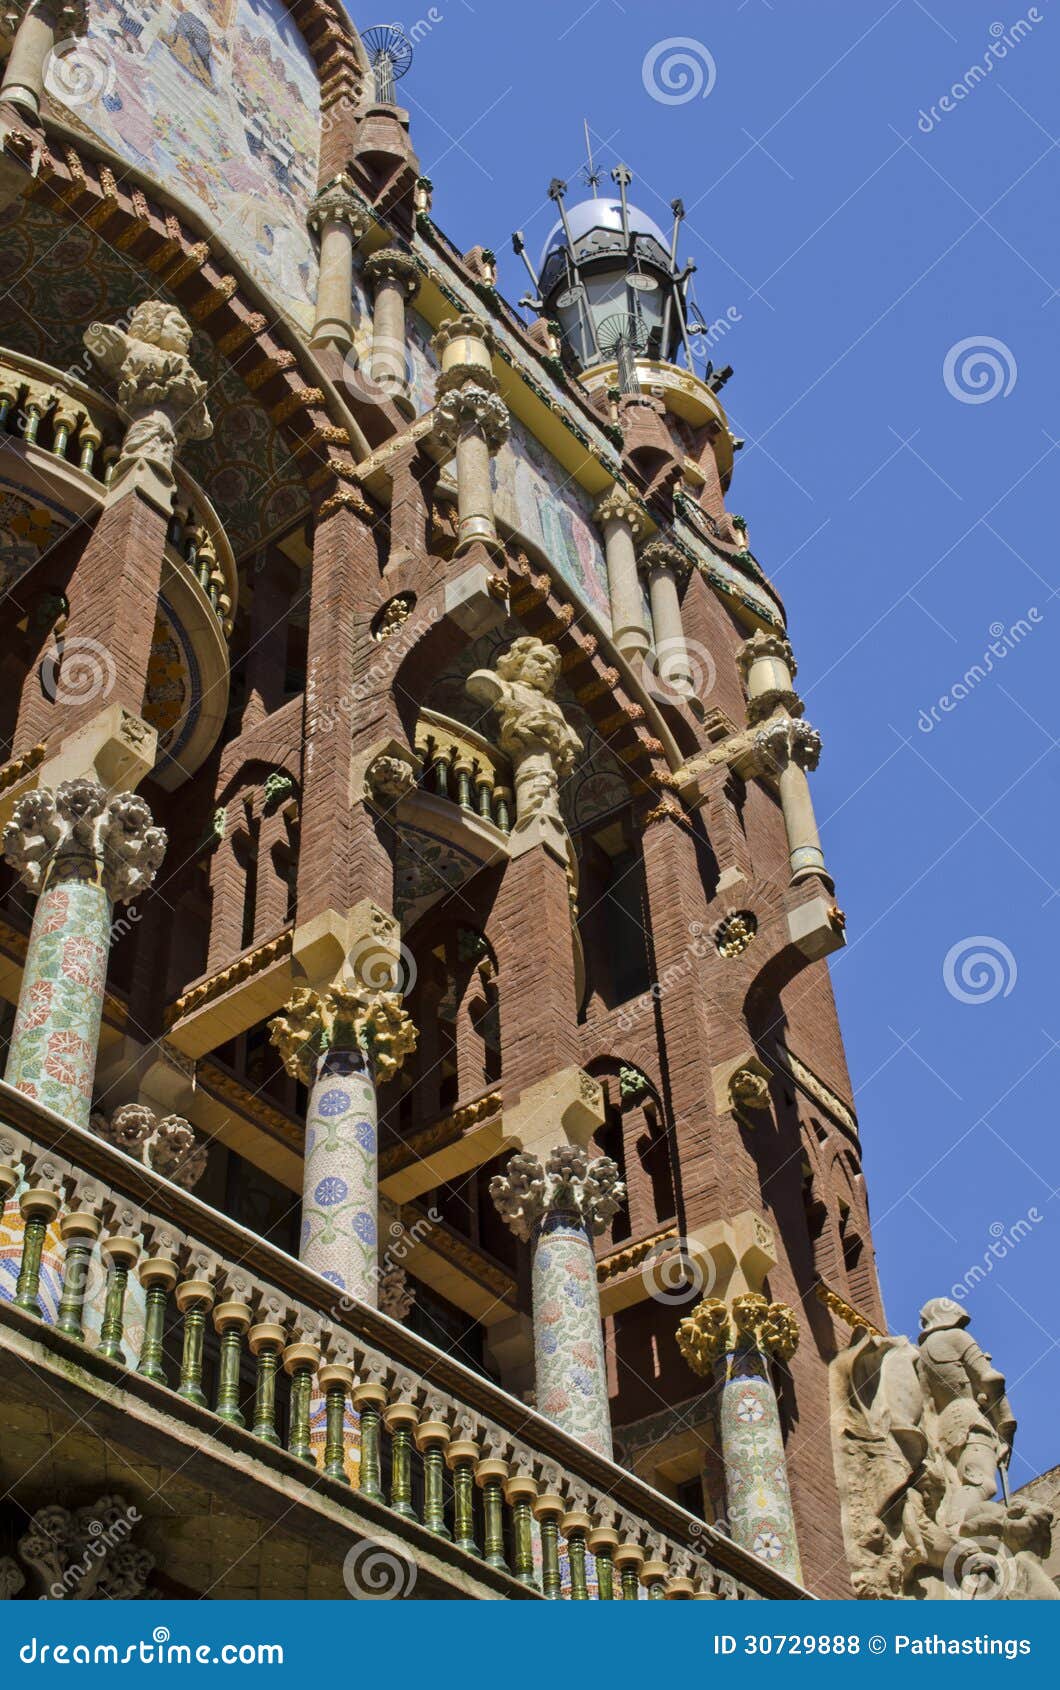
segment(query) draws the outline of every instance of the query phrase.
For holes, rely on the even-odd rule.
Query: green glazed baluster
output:
[[[206,1314],[213,1304],[214,1292],[207,1280],[187,1280],[177,1287],[176,1297],[178,1306],[184,1318],[184,1330],[180,1382],[177,1394],[186,1400],[203,1407],[208,1406],[206,1396],[202,1389],[202,1378]]]
[[[241,1302],[232,1300],[219,1304],[214,1312],[214,1323],[220,1339],[220,1360],[216,1412],[218,1417],[230,1424],[241,1427],[245,1426],[245,1420],[240,1408],[240,1368],[242,1337],[250,1325],[251,1312],[248,1306]]]
[[[348,1485],[350,1481],[345,1469],[345,1416],[347,1396],[353,1385],[353,1373],[343,1364],[330,1364],[320,1368],[319,1383],[325,1394],[325,1426],[324,1475]]]
[[[537,1588],[537,1581],[534,1575],[532,1525],[532,1500],[536,1493],[536,1487],[532,1480],[517,1478],[509,1481],[507,1489],[507,1498],[512,1511],[512,1538],[513,1574],[517,1581]]]
[[[58,1212],[59,1200],[57,1194],[43,1189],[24,1192],[18,1201],[23,1219],[23,1245],[19,1273],[13,1303],[26,1312],[39,1317],[43,1315],[38,1299],[42,1254],[48,1226]]]
[[[139,1253],[139,1246],[136,1240],[121,1236],[111,1236],[102,1241],[101,1252],[107,1264],[107,1282],[100,1336],[101,1340],[97,1353],[123,1365],[126,1359],[121,1347],[124,1330],[124,1313],[129,1271]]]
[[[59,1224],[60,1235],[66,1244],[62,1289],[56,1320],[56,1329],[80,1341],[84,1338],[82,1318],[94,1245],[100,1231],[100,1220],[89,1212],[76,1212],[64,1216]]]
[[[588,1591],[586,1577],[586,1541],[584,1529],[580,1527],[569,1530],[567,1534],[567,1542],[571,1581],[571,1600],[588,1600]]]
[[[386,1401],[386,1393],[382,1386],[369,1382],[357,1387],[354,1394],[354,1404],[360,1416],[361,1446],[359,1484],[360,1493],[371,1500],[381,1503],[385,1502],[381,1479],[381,1410]]]
[[[538,1512],[542,1550],[542,1591],[545,1598],[552,1600],[560,1599],[562,1591],[559,1558],[559,1510],[556,1508]]]
[[[474,1532],[474,1461],[477,1451],[473,1444],[450,1444],[448,1456],[452,1471],[453,1495],[453,1528],[455,1545],[478,1557],[479,1551]]]
[[[599,1542],[594,1539],[590,1544],[596,1560],[598,1591],[599,1600],[613,1600],[615,1597],[612,1560],[613,1546],[610,1541]]]
[[[509,1571],[504,1553],[503,1516],[503,1480],[507,1476],[505,1463],[488,1459],[478,1465],[477,1477],[482,1489],[484,1528],[484,1559],[487,1565],[503,1571]]]
[[[178,1270],[175,1262],[167,1258],[154,1257],[141,1264],[139,1277],[145,1288],[146,1307],[144,1336],[137,1372],[156,1383],[167,1384],[166,1374],[162,1365],[165,1319],[168,1296],[176,1284]]]
[[[313,1377],[320,1363],[320,1351],[315,1345],[303,1342],[288,1345],[284,1352],[284,1365],[291,1378],[290,1419],[288,1449],[290,1453],[306,1463],[315,1464],[310,1441],[310,1412]]]
[[[416,1410],[407,1403],[396,1403],[388,1408],[384,1417],[387,1427],[391,1434],[391,1487],[390,1508],[403,1518],[415,1519],[411,1486],[412,1430],[416,1417]]]
[[[434,1534],[447,1539],[451,1536],[445,1522],[444,1499],[445,1446],[448,1440],[449,1428],[441,1421],[425,1421],[416,1428],[416,1443],[422,1454],[424,1474],[424,1496],[423,1525]]]
[[[260,1440],[273,1445],[280,1445],[280,1438],[276,1428],[276,1383],[284,1334],[282,1326],[276,1323],[262,1322],[252,1327],[248,1334],[248,1343],[256,1362],[255,1396],[252,1432]]]

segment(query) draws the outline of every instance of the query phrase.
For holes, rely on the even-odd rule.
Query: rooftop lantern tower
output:
[[[413,46],[397,24],[374,25],[363,31],[361,37],[367,51],[374,78],[376,100],[379,104],[396,105],[396,84],[407,72],[413,61]]]
[[[566,350],[580,373],[617,364],[619,388],[626,393],[638,392],[637,357],[676,364],[682,354],[687,368],[695,370],[688,320],[687,290],[696,266],[690,261],[680,268],[677,254],[684,204],[679,198],[672,202],[673,223],[669,241],[657,224],[628,200],[633,174],[621,163],[610,172],[619,197],[598,197],[596,170],[588,174],[594,195],[567,209],[567,183],[555,178],[547,190],[558,211],[558,219],[546,242],[538,275],[527,257],[522,232],[513,234],[513,249],[523,258],[536,292],[520,301],[558,323]]]

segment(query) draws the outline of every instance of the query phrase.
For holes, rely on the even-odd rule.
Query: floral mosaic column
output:
[[[130,792],[110,796],[95,780],[80,778],[62,783],[55,792],[41,787],[21,797],[3,834],[3,853],[37,898],[5,1076],[5,1081],[81,1127],[88,1127],[115,902],[127,902],[150,886],[167,847],[165,831],[153,825],[148,804]]]
[[[536,1397],[538,1411],[593,1451],[611,1458],[612,1439],[593,1237],[602,1233],[626,1196],[616,1164],[607,1157],[592,1159],[577,1146],[565,1145],[553,1150],[544,1164],[533,1153],[517,1152],[508,1164],[507,1174],[493,1177],[489,1190],[499,1213],[517,1237],[531,1244]]]
[[[693,1372],[715,1380],[721,1449],[724,1461],[729,1528],[734,1541],[797,1582],[802,1576],[795,1530],[778,1402],[770,1371],[770,1357],[787,1361],[797,1348],[798,1330],[793,1311],[754,1292],[734,1297],[730,1303],[705,1298],[678,1326],[677,1343]]]
[[[371,993],[354,986],[337,985],[320,993],[300,987],[271,1026],[271,1036],[289,1072],[309,1087],[305,1148],[300,1259],[349,1296],[376,1307],[380,1277],[377,1260],[378,1166],[376,1083],[392,1077],[415,1046],[417,1033],[395,993]]]

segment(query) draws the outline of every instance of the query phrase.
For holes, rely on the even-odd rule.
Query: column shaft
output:
[[[692,678],[683,629],[677,583],[673,570],[666,565],[658,565],[650,571],[649,587],[659,678],[674,691],[684,692],[691,691]]]
[[[614,643],[621,654],[631,661],[644,654],[650,646],[650,635],[645,623],[643,600],[638,576],[634,536],[627,520],[623,518],[611,518],[604,522],[604,536]]]
[[[800,1582],[802,1575],[797,1545],[778,1402],[766,1358],[756,1350],[740,1350],[720,1358],[717,1365],[719,1431],[724,1462],[729,1527],[733,1540],[779,1571]]]
[[[589,1232],[578,1212],[551,1209],[537,1227],[533,1248],[532,1285],[537,1410],[593,1451],[610,1459],[613,1449],[595,1256]]]
[[[806,771],[791,757],[778,773],[778,786],[789,849],[789,856],[793,883],[810,875],[827,876],[827,874]]]
[[[334,344],[343,349],[351,346],[353,337],[352,294],[354,232],[347,220],[329,217],[322,225],[315,323],[311,342],[314,346]]]
[[[377,1110],[375,1085],[368,1059],[358,1051],[331,1049],[321,1058],[307,1109],[300,1259],[344,1292],[374,1307],[378,1300],[377,1251]]]

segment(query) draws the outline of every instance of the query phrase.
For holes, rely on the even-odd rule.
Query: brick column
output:
[[[613,1452],[607,1382],[593,1236],[603,1234],[626,1194],[616,1164],[607,1157],[593,1158],[574,1146],[563,1145],[553,1150],[544,1163],[535,1155],[520,1151],[509,1160],[506,1174],[494,1176],[489,1189],[499,1213],[519,1240],[531,1243],[536,1409],[589,1449],[610,1459]]]
[[[3,835],[3,852],[29,889],[38,895],[4,1080],[81,1127],[88,1127],[115,902],[127,901],[151,885],[165,850],[166,834],[154,825],[144,800],[127,791],[112,797],[97,782],[83,778],[62,783],[56,792],[40,787],[21,798]]]

